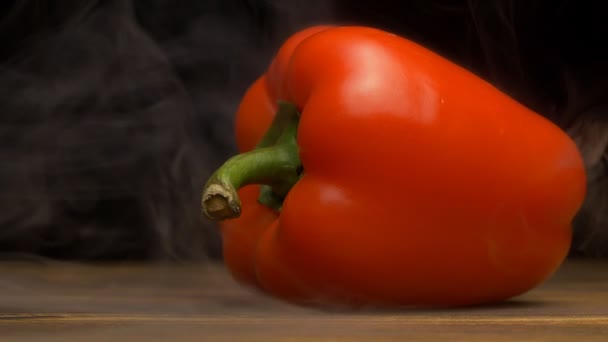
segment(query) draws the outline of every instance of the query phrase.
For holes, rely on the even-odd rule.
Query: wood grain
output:
[[[503,340],[566,341],[578,339],[608,341],[608,263],[585,261],[568,261],[555,276],[540,287],[503,305],[453,310],[399,310],[391,311],[327,312],[290,306],[257,293],[236,284],[220,265],[130,265],[98,266],[52,263],[0,263],[0,341],[240,341],[332,341],[457,340],[476,341]]]

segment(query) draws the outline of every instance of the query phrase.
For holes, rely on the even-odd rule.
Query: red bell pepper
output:
[[[465,69],[411,41],[377,29],[362,27],[322,27],[305,29],[286,40],[267,71],[246,92],[237,114],[237,141],[242,153],[228,160],[206,183],[202,200],[203,211],[211,219],[220,220],[226,265],[236,278],[282,299],[304,305],[386,305],[457,306],[490,303],[505,300],[534,288],[551,276],[565,259],[571,243],[571,222],[582,204],[586,190],[585,169],[577,146],[560,128]]]

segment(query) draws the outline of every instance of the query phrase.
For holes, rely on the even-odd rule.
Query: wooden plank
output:
[[[459,339],[466,340],[504,340],[523,339],[563,341],[581,338],[585,340],[608,340],[608,263],[568,261],[555,276],[542,286],[503,305],[452,310],[411,310],[340,312],[326,312],[292,306],[254,292],[235,283],[220,265],[126,265],[100,266],[65,264],[38,264],[10,263],[0,264],[0,341],[56,341],[63,340],[104,341],[167,341],[221,341],[225,340],[270,341],[278,340],[291,341],[366,341]]]

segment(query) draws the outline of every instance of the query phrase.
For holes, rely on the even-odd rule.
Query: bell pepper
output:
[[[581,206],[587,189],[582,157],[574,142],[559,127],[460,66],[410,40],[372,27],[346,26],[315,26],[293,34],[280,48],[266,72],[247,89],[236,115],[236,135],[240,153],[227,160],[209,179],[202,193],[202,210],[208,218],[219,221],[223,242],[224,262],[236,280],[290,303],[323,307],[399,306],[450,307],[495,303],[518,296],[540,285],[560,267],[570,248],[573,218]]]

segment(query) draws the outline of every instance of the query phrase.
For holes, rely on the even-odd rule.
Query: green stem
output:
[[[287,103],[280,103],[278,112],[269,130],[254,150],[234,156],[224,163],[210,178],[204,188],[202,198],[202,210],[209,219],[220,220],[238,217],[242,211],[238,191],[241,187],[251,184],[262,184],[259,201],[263,204],[275,209],[280,209],[283,199],[298,180],[301,167],[296,139],[299,118],[299,114],[295,106]]]
[[[288,126],[292,125],[299,120],[299,114],[295,106],[287,102],[279,101],[278,104],[278,110],[270,127],[255,148],[262,148],[271,146],[277,144],[278,140],[283,136]]]

